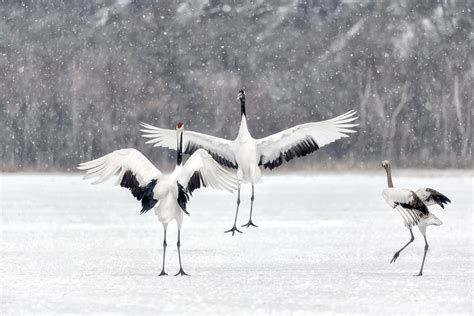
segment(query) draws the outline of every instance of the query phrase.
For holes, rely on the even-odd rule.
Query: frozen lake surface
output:
[[[232,226],[236,195],[208,190],[197,190],[188,206],[191,216],[185,218],[182,233],[183,268],[191,277],[159,276],[162,257],[162,227],[152,212],[139,216],[140,205],[127,190],[107,184],[92,186],[78,175],[46,174],[1,174],[1,314],[105,313],[254,314],[374,313],[399,314],[441,313],[446,314],[473,314],[473,255],[472,174],[468,171],[435,171],[418,173],[394,170],[395,186],[415,189],[430,186],[449,196],[453,202],[446,210],[436,207],[430,208],[445,224],[439,227],[428,227],[428,240],[430,245],[423,277],[414,277],[421,264],[424,243],[418,228],[414,230],[416,241],[404,251],[396,263],[389,263],[395,251],[408,241],[410,236],[397,212],[389,208],[381,196],[381,191],[386,185],[383,169],[369,173],[322,173],[309,176],[267,176],[256,188],[254,219],[259,228],[243,228],[244,233],[233,237],[223,232]],[[168,231],[167,273],[174,274],[179,270],[176,247],[176,227],[173,223]],[[248,220],[250,187],[244,186],[238,224],[244,224]]]

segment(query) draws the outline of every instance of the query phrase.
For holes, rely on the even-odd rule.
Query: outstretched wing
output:
[[[440,206],[444,209],[445,204],[450,203],[451,203],[451,200],[447,197],[441,193],[433,189],[429,188],[422,188],[416,191],[416,195],[428,206],[435,205],[433,204],[437,204]]]
[[[200,133],[185,130],[183,133],[183,153],[191,155],[199,149],[204,149],[220,164],[227,167],[237,169],[238,166],[232,150],[232,142],[222,138],[211,136]],[[151,139],[145,143],[151,144],[155,147],[159,146],[168,148],[173,150],[177,149],[176,131],[168,129],[163,129],[141,122],[140,124],[142,127],[141,132],[143,137]]]
[[[215,189],[224,190],[231,192],[236,189],[238,184],[236,176],[225,169],[214,160],[210,154],[203,149],[198,149],[187,161],[182,168],[178,177],[178,203],[184,212],[189,215],[186,209],[186,205],[193,191],[202,187],[210,187]]]
[[[389,188],[384,190],[382,195],[388,204],[399,212],[404,222],[404,225],[409,228],[418,224],[422,216],[430,214],[427,207],[416,194],[416,193],[411,190],[394,188]]]
[[[187,160],[178,176],[178,181],[184,188],[185,186],[187,192],[191,193],[202,186],[231,192],[237,188],[238,182],[236,176],[222,167],[214,160],[210,154],[203,149],[199,149]]]
[[[294,158],[306,155],[317,150],[322,147],[339,139],[345,137],[350,137],[346,134],[356,132],[349,128],[357,126],[359,124],[350,123],[357,119],[355,111],[350,111],[335,118],[319,122],[303,124],[299,125],[261,139],[257,139],[257,149],[260,157],[259,164],[267,168],[272,169],[281,165],[284,161],[288,161]]]
[[[160,170],[155,167],[142,153],[135,149],[120,149],[106,155],[97,159],[79,164],[78,169],[83,170],[87,170],[86,175],[83,179],[93,178],[97,178],[92,184],[102,183],[115,175],[118,175],[116,184],[129,189],[134,197],[142,203],[142,207],[141,214],[152,208],[159,201],[154,197],[153,190],[161,175]]]

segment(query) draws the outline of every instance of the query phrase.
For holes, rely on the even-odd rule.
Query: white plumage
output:
[[[416,195],[422,200],[425,205],[430,206],[437,204],[438,205],[443,209],[446,204],[451,202],[448,198],[439,192],[433,189],[429,188],[421,188],[416,191]]]
[[[398,211],[402,218],[405,226],[409,229],[414,226],[417,226],[419,222],[422,217],[422,213],[415,209],[410,209],[401,205],[412,205],[414,202],[414,192],[410,190],[406,189],[398,188],[388,188],[383,190],[382,194],[388,205]]]
[[[412,226],[417,226],[424,237],[425,243],[425,251],[420,271],[418,276],[422,275],[426,254],[429,247],[426,236],[426,228],[431,225],[437,226],[442,225],[442,221],[429,211],[427,206],[437,204],[444,208],[444,204],[452,202],[446,196],[435,190],[428,188],[424,188],[420,189],[415,192],[409,189],[397,188],[393,188],[393,183],[391,175],[391,164],[388,160],[384,160],[381,165],[386,169],[387,177],[388,187],[382,191],[382,196],[390,207],[398,211],[402,218],[404,225],[409,229],[411,236],[410,241],[394,254],[391,263],[395,262],[399,256],[400,252],[407,247],[410,243],[414,241],[414,236],[412,230]]]
[[[186,153],[202,148],[208,151],[211,149],[217,156],[222,157],[233,164],[236,163],[233,153],[232,142],[227,140],[216,137],[190,131],[186,131],[183,140],[183,151]],[[142,137],[152,138],[145,143],[151,144],[155,147],[161,147],[168,148],[172,150],[177,150],[177,144],[175,138],[174,130],[158,128],[142,122],[141,125],[144,129],[140,130],[145,133]]]
[[[345,137],[349,137],[346,133],[354,133],[355,131],[348,128],[357,126],[357,124],[349,124],[356,119],[355,115],[356,111],[350,111],[335,118],[319,122],[309,123],[299,125],[261,139],[256,139],[256,144],[261,161],[263,165],[270,163],[280,158],[285,158],[284,154],[299,144],[311,140],[315,142],[319,148]]]
[[[250,183],[252,187],[250,218],[247,224],[241,226],[256,226],[252,221],[252,216],[254,196],[254,185],[260,181],[261,175],[260,166],[270,169],[276,168],[286,161],[309,154],[328,144],[344,137],[348,137],[348,134],[356,131],[349,129],[358,125],[351,122],[357,119],[354,111],[350,111],[338,117],[324,121],[313,123],[302,124],[261,139],[254,139],[248,130],[245,112],[245,92],[241,90],[238,97],[241,103],[241,123],[236,140],[228,140],[196,132],[186,131],[183,138],[183,151],[189,155],[199,148],[204,148],[223,166],[237,169],[237,176],[239,183],[236,214],[233,227],[225,232],[240,232],[236,227],[238,213],[240,201],[240,183]],[[143,136],[150,139],[147,143],[162,147],[176,150],[176,143],[173,139],[172,130],[159,128],[145,123],[141,123]]]
[[[166,236],[167,224],[175,219],[178,226],[178,251],[180,266],[178,274],[185,275],[181,264],[180,245],[180,232],[183,219],[183,212],[188,214],[186,206],[192,192],[202,186],[231,192],[237,188],[237,182],[236,177],[222,167],[203,149],[196,150],[185,164],[181,166],[181,151],[178,150],[178,162],[174,171],[170,174],[162,174],[142,153],[135,149],[120,149],[94,160],[79,164],[78,169],[87,170],[85,178],[98,178],[92,183],[96,184],[103,182],[114,176],[118,176],[116,184],[129,189],[136,198],[142,202],[141,214],[153,208],[164,229],[164,238],[163,263],[161,275],[165,275]],[[182,131],[182,124],[178,123],[178,149]]]
[[[116,186],[121,183],[124,173],[129,170],[135,175],[140,186],[144,186],[154,179],[159,179],[162,174],[141,152],[135,149],[120,149],[96,159],[79,164],[78,170],[87,170],[84,179],[97,178],[92,184],[98,184],[106,181],[116,174],[117,176]]]

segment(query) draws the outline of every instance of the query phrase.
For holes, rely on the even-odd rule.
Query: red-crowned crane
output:
[[[434,189],[426,188],[419,189],[415,192],[409,189],[397,188],[393,187],[391,172],[391,163],[387,160],[383,160],[382,167],[386,170],[387,178],[388,188],[383,190],[382,195],[390,207],[398,211],[402,218],[405,226],[409,229],[411,237],[409,242],[396,252],[390,262],[392,263],[396,261],[400,254],[408,245],[414,241],[414,236],[412,230],[412,226],[417,226],[424,238],[425,244],[423,260],[421,266],[418,276],[422,276],[423,269],[427,252],[429,247],[426,236],[426,228],[431,225],[437,226],[442,225],[442,221],[436,217],[433,213],[429,212],[428,207],[432,205],[437,204],[444,209],[444,205],[451,202],[449,198]]]
[[[142,214],[153,208],[156,216],[162,224],[164,229],[162,270],[160,276],[165,275],[166,238],[167,225],[175,219],[178,227],[178,235],[177,244],[180,268],[176,275],[187,275],[182,268],[180,249],[180,235],[184,212],[189,215],[186,205],[193,191],[202,187],[209,187],[221,190],[226,190],[231,192],[237,188],[237,180],[234,175],[222,167],[203,149],[196,150],[182,166],[183,124],[179,121],[175,135],[177,154],[177,161],[175,170],[170,174],[166,175],[161,173],[142,153],[135,149],[120,149],[94,160],[79,164],[79,169],[88,171],[85,178],[98,178],[93,184],[104,182],[113,176],[117,175],[117,184],[130,190],[134,197],[141,202],[142,206],[141,212]]]

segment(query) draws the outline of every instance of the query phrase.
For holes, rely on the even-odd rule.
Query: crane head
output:
[[[239,90],[238,97],[239,100],[241,100],[245,99],[245,91],[243,90]]]

